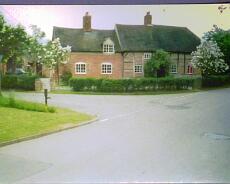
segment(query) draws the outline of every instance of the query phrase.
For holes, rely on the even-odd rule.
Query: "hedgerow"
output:
[[[108,92],[126,92],[147,91],[168,90],[185,90],[199,88],[201,85],[201,78],[193,78],[189,77],[173,78],[169,77],[167,78],[149,78],[127,79],[105,79],[83,78],[71,78],[69,82],[71,87],[75,91],[87,91]]]
[[[34,75],[31,76],[27,75],[4,75],[2,78],[2,88],[5,89],[13,89],[30,90],[34,90],[35,88],[35,81],[38,77]]]

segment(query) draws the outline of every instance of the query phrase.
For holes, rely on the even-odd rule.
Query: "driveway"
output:
[[[230,88],[205,92],[186,94],[146,96],[115,96],[109,95],[105,96],[77,95],[57,95],[51,94],[50,104],[75,110],[99,115],[99,120],[91,124],[32,140],[0,148],[0,183],[65,183],[69,182],[74,183],[143,182],[212,182],[217,183],[230,182]],[[24,99],[42,102],[44,94],[18,93],[17,96]]]

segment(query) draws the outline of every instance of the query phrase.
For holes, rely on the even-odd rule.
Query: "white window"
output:
[[[177,73],[177,64],[171,64],[170,67],[170,73]]]
[[[103,46],[103,53],[111,54],[115,52],[114,45],[113,41],[109,38],[108,38],[104,41]]]
[[[151,58],[152,54],[150,53],[144,53],[144,60],[147,60]]]
[[[79,63],[76,63],[75,68],[75,73],[78,74],[86,74],[86,63],[81,62],[77,62]]]
[[[103,45],[103,52],[106,53],[114,53],[114,45],[110,45],[106,44],[107,45]]]
[[[112,74],[112,64],[110,63],[102,63],[101,66],[101,73],[104,74]]]
[[[135,69],[134,67],[135,73],[142,73],[143,71],[143,66],[141,65],[135,65]]]

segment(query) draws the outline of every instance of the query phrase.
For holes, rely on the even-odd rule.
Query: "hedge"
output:
[[[230,75],[213,75],[211,76],[206,76],[202,78],[202,87],[217,87],[221,86],[228,85],[230,84]]]
[[[182,77],[184,78],[149,78],[127,79],[105,79],[83,78],[71,78],[69,82],[71,87],[75,91],[87,91],[108,92],[125,92],[146,91],[168,90],[184,90],[198,88],[201,86],[201,78]]]
[[[72,76],[72,73],[68,71],[66,72],[64,72],[61,76],[61,82],[65,85],[69,85],[69,81]]]
[[[35,81],[38,77],[34,75],[33,76],[25,75],[6,75],[2,76],[2,88],[5,89],[14,89],[31,90],[35,90]]]

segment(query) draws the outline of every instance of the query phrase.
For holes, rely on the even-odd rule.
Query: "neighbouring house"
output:
[[[70,71],[76,77],[90,77],[101,78],[106,77],[116,79],[125,78],[144,77],[144,65],[155,51],[159,49],[162,49],[170,53],[170,58],[171,62],[170,69],[170,73],[177,75],[190,75],[199,74],[199,72],[191,66],[191,52],[195,50],[200,43],[200,39],[186,27],[182,27],[159,25],[152,25],[152,17],[149,12],[144,16],[144,25],[126,25],[116,24],[114,30],[100,30],[91,28],[91,17],[87,12],[83,18],[83,28],[79,29],[56,27],[53,28],[53,39],[59,38],[63,46],[71,45],[72,49],[69,61],[66,65],[62,65],[59,70],[61,74],[66,71]]]

